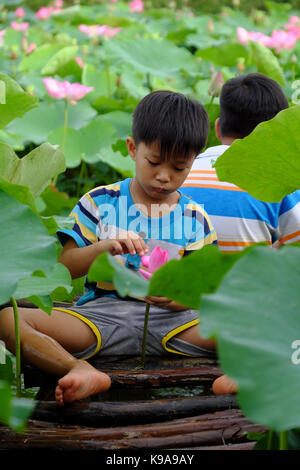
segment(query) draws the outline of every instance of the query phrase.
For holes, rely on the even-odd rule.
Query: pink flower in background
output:
[[[131,12],[143,12],[144,8],[144,4],[142,0],[134,0],[128,3]]]
[[[264,34],[264,33],[252,31],[248,31],[241,27],[237,27],[237,37],[239,41],[243,44],[248,44],[249,40],[255,41],[260,43],[267,47],[272,48],[279,52],[283,49],[292,49],[295,45],[297,40],[300,39],[300,18],[296,16],[291,16],[288,24],[285,26],[286,30],[274,30],[270,36]]]
[[[52,14],[52,10],[49,8],[45,7],[41,7],[35,14],[35,15],[38,19],[43,20],[48,19],[51,15]]]
[[[78,28],[82,33],[86,34],[91,38],[99,36],[103,36],[107,38],[111,38],[115,36],[121,29],[122,28],[113,28],[109,26],[105,25],[92,25],[90,26],[85,24],[81,24]]]
[[[43,82],[47,90],[48,94],[52,97],[56,99],[65,99],[74,105],[79,100],[85,96],[88,93],[95,89],[92,87],[87,87],[81,84],[77,83],[72,84],[67,81],[60,82],[50,77],[48,77],[43,79]]]
[[[282,30],[278,31],[274,30],[272,34],[270,43],[270,47],[274,47],[278,52],[282,49],[292,49],[295,45],[296,42],[298,38],[295,34],[291,32],[287,32]]]
[[[62,9],[60,8],[62,8],[64,4],[63,0],[56,0],[53,2],[53,6],[56,8]]]
[[[28,29],[29,23],[27,22],[21,22],[21,23],[14,21],[13,20],[10,24],[11,28],[15,29],[15,30],[24,32],[25,31]]]
[[[25,52],[27,54],[25,55],[29,55],[32,52],[37,48],[37,45],[33,42],[31,42]]]
[[[82,68],[84,67],[84,64],[81,58],[79,57],[75,57],[75,60],[81,69]]]
[[[249,38],[248,31],[241,27],[237,27],[237,37],[240,43],[247,45],[249,41]]]
[[[285,28],[288,32],[293,34],[298,40],[300,37],[300,18],[297,16],[294,15],[290,17],[289,22],[289,23],[285,25]]]
[[[109,26],[104,25],[100,28],[102,28],[100,35],[102,35],[107,38],[111,38],[118,34],[121,29],[120,27],[113,28]]]
[[[143,266],[149,270],[147,271],[143,270],[145,269],[140,268],[139,270],[145,279],[146,278],[148,281],[151,277],[153,272],[160,268],[163,265],[169,260],[169,255],[168,250],[163,251],[160,247],[156,246],[150,255],[145,255],[141,257],[141,261]]]
[[[23,8],[21,7],[17,8],[15,11],[15,15],[17,18],[21,18],[25,17],[26,14]]]
[[[45,20],[49,18],[53,13],[56,13],[61,11],[61,9],[57,4],[57,2],[55,2],[55,4],[56,6],[45,7],[41,7],[35,14],[36,17],[41,20]],[[63,1],[62,4],[63,6]]]
[[[0,45],[3,44],[3,37],[6,31],[5,29],[3,30],[1,30],[0,33]]]
[[[239,41],[243,44],[248,44],[249,40],[259,42],[267,47],[270,47],[271,39],[270,37],[260,32],[251,31],[247,31],[247,30],[241,27],[237,27],[237,36]]]

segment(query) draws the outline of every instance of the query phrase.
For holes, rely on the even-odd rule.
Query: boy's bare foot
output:
[[[223,375],[224,376],[221,376],[213,382],[212,389],[215,395],[216,394],[230,394],[237,393],[238,389],[236,382],[235,382],[227,376]]]
[[[58,405],[62,406],[66,403],[68,403],[85,398],[91,395],[106,391],[110,388],[111,381],[108,375],[102,372],[97,370],[87,362],[80,360],[78,360],[75,366],[63,377],[59,380],[55,391],[56,401]]]

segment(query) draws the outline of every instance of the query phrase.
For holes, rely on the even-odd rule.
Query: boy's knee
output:
[[[15,331],[14,322],[14,318],[13,309],[9,307],[6,307],[0,311],[0,340],[1,340],[7,345],[8,349],[10,344],[14,339],[14,329]]]

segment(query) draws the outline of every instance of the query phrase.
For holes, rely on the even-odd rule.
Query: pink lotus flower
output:
[[[36,18],[40,19],[41,20],[45,20],[49,18],[53,13],[56,13],[61,11],[61,8],[57,6],[51,6],[49,7],[41,7],[35,14]]]
[[[5,29],[3,30],[1,30],[0,33],[0,45],[3,44],[3,37],[6,31]]]
[[[144,8],[144,4],[142,0],[134,0],[128,3],[131,12],[143,12]]]
[[[81,84],[77,83],[72,84],[67,81],[60,82],[50,77],[42,79],[49,95],[56,99],[65,99],[71,103],[69,104],[75,105],[77,101],[84,97],[88,93],[95,89],[92,87],[87,87]]]
[[[27,30],[29,25],[29,23],[27,22],[21,22],[21,23],[14,21],[13,20],[10,24],[11,28],[17,30],[17,31],[21,31],[23,32]]]
[[[298,38],[293,32],[287,32],[282,30],[278,31],[274,30],[271,37],[270,46],[271,47],[275,48],[278,53],[281,49],[293,49]]]
[[[156,246],[150,255],[145,255],[141,257],[141,261],[143,266],[149,270],[147,271],[143,270],[145,269],[140,268],[139,270],[145,279],[149,280],[151,277],[153,272],[160,268],[163,265],[169,260],[169,255],[168,250],[163,251],[160,247]]]
[[[297,22],[295,19],[299,17],[290,17],[294,19],[287,26],[289,27],[288,31],[280,30],[274,30],[271,36],[268,36],[260,32],[248,31],[241,27],[237,27],[237,36],[239,41],[243,44],[248,44],[249,40],[255,41],[260,43],[267,47],[276,49],[276,52],[279,52],[283,49],[292,49],[295,45],[296,41],[300,38],[300,28],[297,26],[295,26]]]
[[[26,14],[23,8],[21,7],[17,8],[15,11],[15,15],[17,18],[21,18],[25,17]]]
[[[38,19],[43,20],[47,19],[51,16],[52,12],[50,8],[45,7],[41,7],[35,14],[35,15]]]
[[[29,55],[32,52],[37,48],[37,45],[33,42],[31,42],[25,52],[27,54],[25,55]]]
[[[99,26],[101,25],[94,25],[88,26],[90,25],[81,24],[78,28],[81,32],[88,35],[88,37],[93,38],[99,36],[103,36],[107,38],[110,38],[115,36],[121,29],[122,28],[113,28],[109,26],[105,25]]]
[[[79,57],[75,57],[75,60],[81,69],[82,68],[84,67],[84,64],[81,58]]]
[[[293,34],[298,40],[300,37],[300,19],[298,16],[292,15],[289,20],[289,23],[285,25],[285,29],[289,32]]]

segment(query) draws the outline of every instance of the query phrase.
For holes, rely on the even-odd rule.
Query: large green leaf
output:
[[[276,81],[283,86],[285,84],[285,80],[283,71],[278,60],[271,50],[265,46],[258,42],[250,41],[250,46],[252,50],[253,58],[254,62],[256,65],[259,72],[268,76]]]
[[[124,156],[119,152],[114,152],[111,148],[107,148],[101,150],[96,156],[95,160],[93,162],[101,161],[107,164],[116,170],[124,177],[133,177],[135,174],[135,164],[130,156]]]
[[[38,98],[24,91],[18,83],[7,75],[0,73],[0,81],[4,82],[5,99],[5,103],[1,102],[0,107],[0,128],[5,127],[8,123],[12,121],[16,118],[22,116],[30,110],[37,106]]]
[[[5,179],[12,183],[29,187],[32,193],[35,197],[39,196],[50,183],[52,178],[63,172],[65,169],[65,159],[63,153],[56,147],[48,143],[46,143],[35,149],[20,160],[13,151],[6,145],[0,143],[0,151],[2,158],[0,161],[0,172],[4,179]]]
[[[64,125],[64,100],[56,101],[51,99],[49,102],[42,102],[37,109],[35,109],[26,114],[25,118],[17,119],[8,126],[8,131],[19,135],[24,142],[34,142],[37,146],[46,141],[49,133]],[[84,100],[78,102],[76,106],[69,106],[68,111],[68,125],[76,130],[86,126],[98,113]]]
[[[189,255],[178,261],[173,259],[153,274],[150,282],[149,295],[168,297],[190,308],[198,309],[200,304],[202,294],[214,292],[220,283],[223,277],[233,265],[240,257],[245,255],[246,252],[231,254],[222,253],[216,245],[210,245]]]
[[[8,181],[4,179],[0,176],[0,188],[5,192],[10,195],[19,202],[28,206],[32,209],[33,212],[37,212],[36,202],[35,199],[30,191],[28,187],[20,185],[14,184],[12,184]]]
[[[239,43],[224,43],[217,47],[211,47],[204,49],[199,49],[196,54],[197,57],[200,57],[204,60],[210,61],[220,66],[236,66],[239,58],[247,59],[249,55],[249,52],[247,47]]]
[[[60,263],[57,263],[47,277],[39,272],[19,281],[14,296],[17,299],[21,299],[26,298],[37,305],[49,314],[50,314],[53,306],[52,300],[50,296],[55,290],[59,288],[62,294],[62,289],[67,295],[72,292],[73,288],[71,284],[71,277],[67,268]]]
[[[300,425],[300,414],[297,390],[300,386],[299,361],[299,307],[300,249],[294,245],[271,251],[268,247],[255,247],[236,263],[230,272],[225,276],[221,285],[215,294],[203,296],[200,311],[201,331],[204,336],[216,336],[222,369],[238,383],[239,390],[238,395],[239,403],[245,415],[254,422],[263,424],[277,431],[291,429]]]
[[[142,72],[161,77],[173,77],[177,76],[179,71],[183,70],[194,74],[198,72],[198,64],[190,52],[186,49],[177,47],[172,42],[163,39],[157,40],[150,38],[142,38],[137,41],[128,42],[116,40],[107,41],[105,45],[108,57],[112,59],[118,60],[122,63],[128,63],[137,70]]]
[[[71,281],[71,277],[68,269],[63,265],[61,263],[57,263],[49,274],[48,276],[42,275],[43,273],[38,272],[29,277],[20,280],[14,295],[17,299],[26,298],[35,295],[47,295],[51,293],[59,287],[63,287],[69,294],[72,290]]]
[[[300,123],[300,106],[296,106],[289,109],[282,111],[273,119],[259,124],[251,134],[243,139],[234,141],[227,151],[217,159],[215,166],[219,180],[233,183],[245,190],[258,199],[270,202],[278,202],[285,196],[300,188],[300,161],[299,157],[300,139],[299,129]]]
[[[34,271],[38,270],[48,273],[56,262],[56,255],[55,242],[54,238],[49,236],[45,227],[37,215],[28,207],[22,204],[10,195],[3,191],[1,181],[0,184],[0,197],[1,213],[0,242],[2,247],[1,254],[0,287],[0,304],[5,303],[14,294],[19,280],[31,275]]]
[[[115,127],[117,135],[117,138],[122,139],[126,139],[131,132],[132,120],[132,114],[122,111],[112,111],[112,112],[100,115],[98,119],[109,123]]]
[[[76,56],[78,50],[78,46],[66,46],[68,47],[64,47],[57,52],[42,69],[41,72],[42,75],[54,75],[59,69],[67,64],[70,60]]]
[[[39,47],[28,56],[24,57],[20,63],[19,62],[18,69],[21,71],[30,71],[31,73],[35,71],[41,71],[44,66],[50,61],[53,56],[61,50],[62,46],[61,44],[45,44]]]
[[[77,167],[84,158],[88,159],[94,156],[102,149],[110,146],[116,139],[116,130],[112,125],[100,119],[96,118],[84,128],[77,131],[71,128],[68,128],[65,142],[64,151],[66,158],[66,164],[68,168],[72,168]],[[59,128],[49,134],[48,139],[51,143],[55,144],[62,145],[64,132],[64,128]]]
[[[126,295],[130,295],[134,297],[143,297],[147,294],[149,283],[141,276],[140,276],[135,272],[127,268],[115,260],[112,256],[107,253],[103,253],[94,261],[89,270],[88,277],[89,281],[104,281],[108,282],[113,281],[114,285],[120,296],[125,297]]]
[[[82,76],[82,84],[86,86],[93,86],[94,90],[87,95],[87,100],[92,103],[97,97],[102,96],[110,96],[114,93],[116,88],[115,77],[110,70],[100,70],[95,66],[90,64],[86,64],[83,69]]]
[[[28,419],[34,408],[35,404],[34,400],[23,398],[15,398],[12,393],[11,388],[8,382],[4,381],[0,381],[0,421],[9,426],[15,431],[20,433],[24,432],[26,425]]]

